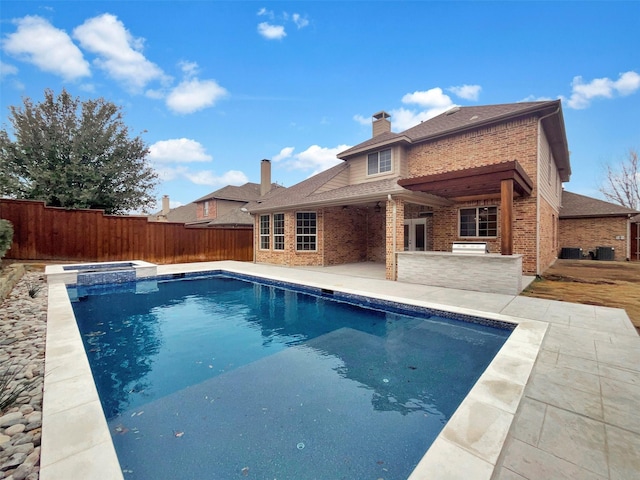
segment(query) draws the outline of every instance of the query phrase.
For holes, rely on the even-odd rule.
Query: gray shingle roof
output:
[[[411,192],[397,184],[398,178],[394,177],[321,191],[317,193],[319,189],[332,179],[339,175],[349,168],[348,163],[341,163],[306,180],[275,194],[270,198],[263,198],[255,202],[248,204],[246,208],[252,213],[276,210],[280,208],[303,207],[314,207],[320,205],[334,205],[360,203],[371,201],[382,200],[389,194],[395,195],[400,194],[413,196],[438,203],[447,203],[445,199],[421,193]]]
[[[613,216],[627,217],[631,215],[635,215],[639,211],[601,200],[567,191],[562,191],[562,204],[559,214],[559,218],[579,218]]]
[[[191,203],[171,209],[170,210],[167,216],[167,221],[174,223],[187,223],[196,221],[197,217],[197,208],[196,203],[192,202]],[[161,215],[162,211],[152,215],[149,218],[150,221],[159,221],[158,219]]]
[[[242,211],[241,208],[245,207],[240,207],[231,210],[223,215],[222,215],[211,221],[206,225],[211,226],[220,226],[229,225],[233,226],[238,225],[242,225],[253,226],[253,219],[252,215],[247,212]]]
[[[241,186],[237,186],[229,185],[208,194],[195,200],[196,203],[212,199],[230,200],[247,202],[258,199],[260,196],[260,184],[249,182]],[[272,191],[275,187],[281,187],[275,183],[271,183]]]

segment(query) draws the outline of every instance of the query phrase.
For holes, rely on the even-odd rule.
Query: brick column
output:
[[[396,251],[403,251],[404,247],[404,200],[399,200],[386,201],[386,226],[385,231],[386,239],[385,243],[386,247],[385,264],[386,262],[386,279],[393,280],[397,280],[397,264],[394,271],[394,264]],[[394,228],[395,230],[395,251],[394,249]],[[394,203],[395,205],[395,223],[394,220]]]

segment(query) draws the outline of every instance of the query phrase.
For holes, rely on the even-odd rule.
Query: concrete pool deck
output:
[[[208,270],[224,270],[426,306],[442,310],[515,322],[519,326],[436,440],[410,478],[415,479],[552,479],[556,478],[607,479],[637,478],[640,467],[640,417],[636,411],[640,397],[640,338],[623,310],[497,294],[490,294],[387,281],[368,265],[315,268],[291,268],[240,262],[210,262],[204,263],[158,266],[158,275]],[[41,467],[40,479],[78,478],[107,480],[123,478],[113,447],[64,285],[49,285],[49,296]]]

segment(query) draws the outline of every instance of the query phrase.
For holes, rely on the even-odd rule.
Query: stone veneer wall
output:
[[[522,289],[522,255],[505,256],[492,254],[482,255],[463,255],[440,252],[399,252],[397,256],[398,260],[398,281],[417,284],[501,294],[518,295]]]
[[[597,246],[614,247],[614,259],[617,261],[623,261],[627,259],[629,255],[627,248],[627,236],[629,233],[627,230],[628,220],[623,217],[600,217],[596,218],[583,218],[561,219],[559,223],[559,248],[568,247],[583,248],[583,254],[587,255],[589,251],[595,251]],[[625,240],[616,240],[616,236],[623,236]]]
[[[532,116],[464,133],[450,136],[415,146],[409,152],[408,157],[410,177],[414,177],[500,163],[512,160],[517,160],[534,183],[534,188],[530,197],[514,199],[514,253],[523,255],[523,274],[537,274],[536,262],[537,210],[536,201],[538,124],[537,117]],[[451,251],[451,244],[455,241],[487,241],[491,253],[500,253],[500,231],[496,238],[458,238],[458,210],[463,207],[484,206],[498,206],[498,215],[500,215],[500,201],[499,194],[494,198],[458,203],[451,207],[434,208],[433,225],[434,238],[433,249],[437,251]]]

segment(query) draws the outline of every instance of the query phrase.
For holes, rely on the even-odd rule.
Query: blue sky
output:
[[[403,130],[452,107],[562,98],[573,174],[565,189],[598,198],[606,163],[621,163],[630,148],[640,149],[640,2],[475,2],[325,1],[271,2],[249,1],[2,1],[0,8],[0,123],[8,127],[8,105],[21,105],[23,96],[40,102],[47,87],[58,93],[63,87],[81,99],[102,97],[121,106],[132,135],[141,135],[151,150],[148,160],[161,177],[156,196],[169,195],[173,206],[187,203],[225,185],[259,181],[260,159],[272,159],[272,180],[288,187],[338,162],[334,155],[371,137],[371,115],[383,109],[391,114],[393,131]]]

